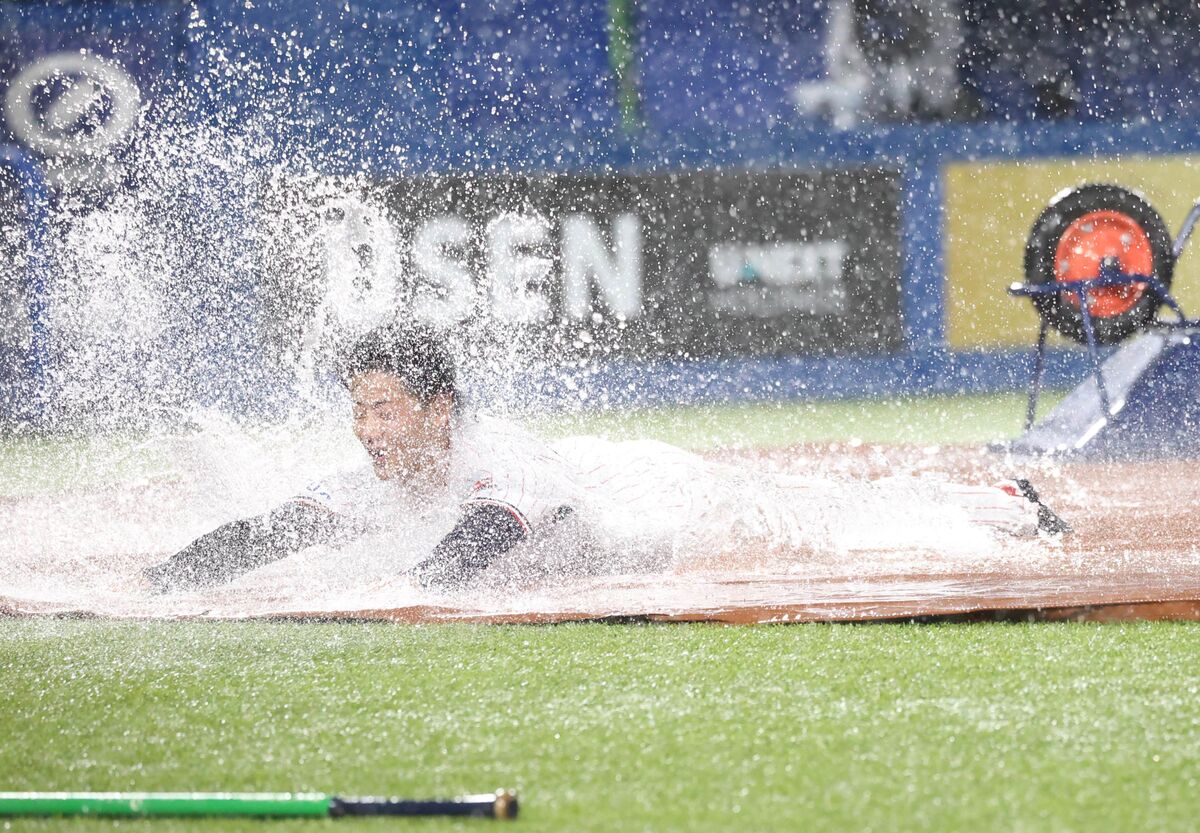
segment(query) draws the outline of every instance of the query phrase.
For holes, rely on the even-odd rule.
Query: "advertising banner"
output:
[[[628,359],[897,352],[904,346],[900,304],[899,177],[895,172],[871,169],[846,171],[688,172],[649,175],[510,177],[442,177],[389,182],[382,191],[395,228],[395,273],[403,276],[399,303],[414,315],[443,325],[478,318],[524,327],[551,348],[599,350]]]

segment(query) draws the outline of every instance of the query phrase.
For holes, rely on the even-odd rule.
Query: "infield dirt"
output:
[[[243,588],[220,588],[165,603],[135,587],[130,576],[163,553],[126,551],[47,559],[44,568],[31,558],[26,570],[44,570],[45,593],[0,586],[0,612],[10,615],[74,615],[122,618],[266,618],[379,619],[397,621],[548,622],[621,618],[739,623],[806,621],[859,621],[937,617],[1120,619],[1200,619],[1199,482],[1193,462],[1095,463],[1017,460],[973,447],[829,443],[762,451],[723,451],[712,456],[741,467],[811,471],[847,480],[909,475],[986,483],[1017,475],[1031,478],[1045,500],[1076,528],[1066,539],[1002,542],[984,552],[956,552],[953,547],[884,547],[811,553],[747,549],[693,554],[661,573],[602,575],[486,594],[421,598],[391,594],[385,585],[362,593],[307,597],[294,586],[283,590],[264,582]],[[151,483],[115,497],[110,511],[123,514],[122,524],[135,529],[141,517],[170,510],[174,483]],[[33,522],[44,513],[46,497],[6,498],[6,514]],[[74,593],[56,592],[73,574],[96,577]],[[57,511],[66,511],[79,496],[63,495]]]

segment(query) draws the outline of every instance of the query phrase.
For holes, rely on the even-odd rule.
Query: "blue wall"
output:
[[[1024,47],[1057,49],[1080,80],[1081,106],[1070,122],[1036,121],[1029,87],[1013,75],[1014,60],[989,39],[1000,16],[1021,13],[1020,4],[967,3],[964,77],[983,102],[984,122],[967,125],[894,125],[844,132],[792,117],[787,85],[823,75],[824,8],[822,3],[645,2],[637,13],[644,131],[623,132],[615,105],[615,80],[606,60],[607,3],[579,3],[566,15],[547,2],[490,3],[486,11],[463,12],[454,4],[424,3],[397,14],[379,2],[358,2],[348,7],[260,4],[248,12],[239,3],[210,1],[201,6],[228,50],[269,51],[270,31],[293,30],[301,33],[273,66],[278,72],[304,66],[312,82],[295,102],[315,115],[331,165],[347,172],[364,168],[382,176],[459,171],[591,171],[883,164],[904,171],[904,308],[908,353],[895,357],[729,361],[634,367],[611,365],[591,370],[588,401],[659,401],[1003,389],[1024,385],[1031,364],[1027,355],[1002,352],[955,354],[946,349],[944,336],[941,167],[946,161],[1181,152],[1200,148],[1196,116],[1200,57],[1187,49],[1188,3],[1158,4],[1162,18],[1155,38],[1133,39],[1140,21],[1095,4],[1097,22],[1067,39],[1046,23],[1024,27]],[[1048,383],[1066,385],[1085,371],[1081,353],[1065,349],[1050,357]],[[343,39],[335,50],[321,49],[317,43],[331,30]],[[547,379],[547,401],[574,396]],[[316,47],[311,59],[296,61],[300,44]],[[218,94],[211,103],[218,112],[229,104]],[[1087,14],[1087,4],[1076,3],[1076,17]]]
[[[896,125],[840,132],[792,116],[787,85],[822,76],[825,9],[821,3],[644,2],[635,9],[644,130],[624,130],[608,51],[609,3],[598,0],[561,7],[550,0],[493,3],[284,0],[199,0],[195,4],[136,2],[11,2],[0,2],[0,21],[28,41],[0,51],[0,69],[37,49],[86,46],[135,64],[152,89],[182,83],[189,118],[232,129],[271,109],[277,158],[301,154],[331,173],[365,172],[380,177],[452,171],[591,171],[884,165],[904,172],[904,309],[907,352],[896,356],[846,360],[807,358],[635,367],[612,365],[591,371],[592,400],[619,399],[627,381],[640,380],[639,401],[999,389],[1020,385],[1028,372],[1027,357],[1007,353],[951,354],[944,345],[941,165],[950,160],[1137,154],[1199,150],[1200,55],[1194,48],[1197,12],[1190,3],[1159,3],[1157,23],[1132,12],[1079,1],[1058,25],[1095,22],[1068,38],[1049,24],[993,38],[1005,9],[1027,15],[1024,4],[967,2],[963,78],[980,99],[984,121],[967,125]],[[1028,83],[1004,43],[1056,50],[1080,89],[1079,109],[1070,122],[1036,121]],[[1069,349],[1052,355],[1049,382],[1062,385],[1083,371],[1082,355]],[[547,379],[545,397],[555,402],[563,391]]]

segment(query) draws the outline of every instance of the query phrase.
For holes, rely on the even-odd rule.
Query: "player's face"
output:
[[[349,387],[353,404],[354,433],[370,455],[376,476],[384,480],[396,479],[405,481],[427,477],[439,470],[449,456],[452,397],[441,394],[428,403],[422,403],[407,390],[400,379],[386,372],[369,372],[354,376]]]

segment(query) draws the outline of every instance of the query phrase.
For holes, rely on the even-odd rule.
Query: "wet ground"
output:
[[[545,622],[613,618],[723,622],[840,621],[921,617],[1200,618],[1200,486],[1193,461],[1108,464],[1012,460],[984,450],[953,446],[884,446],[840,443],[758,452],[723,452],[715,455],[742,468],[813,473],[848,480],[906,475],[987,483],[1018,474],[1032,480],[1048,503],[1075,526],[1076,533],[1062,540],[1000,541],[981,547],[947,539],[945,546],[881,546],[878,534],[871,546],[784,553],[764,546],[685,554],[667,572],[591,576],[522,585],[502,584],[460,596],[420,594],[402,581],[358,581],[353,556],[330,562],[298,555],[228,587],[170,598],[152,596],[136,584],[136,571],[170,551],[161,532],[163,517],[187,515],[187,490],[170,481],[148,482],[107,494],[60,495],[50,507],[43,498],[5,498],[6,575],[0,575],[0,611],[12,615],[94,615],[124,618],[338,618],[431,621]],[[80,540],[78,524],[92,513],[95,538]],[[853,519],[867,529],[881,522],[877,517]]]

